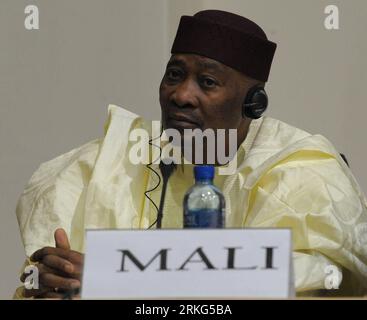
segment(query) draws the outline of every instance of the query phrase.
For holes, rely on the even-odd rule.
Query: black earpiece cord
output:
[[[149,190],[145,191],[144,194],[154,206],[157,212],[157,217],[155,221],[147,228],[150,229],[156,224],[158,220],[158,216],[159,210],[157,206],[148,194],[148,193],[152,192],[158,188],[161,182],[161,178],[160,175],[150,166],[157,160],[159,159],[155,159],[155,161],[151,161],[150,163],[145,166],[154,173],[158,178],[158,183],[154,187]],[[161,134],[158,136],[160,137],[152,138],[149,140],[149,144],[153,147],[155,147],[159,148],[160,152],[159,160],[161,158],[162,152],[162,148],[158,145],[152,143],[153,141],[158,139],[161,138],[162,134],[163,134],[163,130],[161,130]]]

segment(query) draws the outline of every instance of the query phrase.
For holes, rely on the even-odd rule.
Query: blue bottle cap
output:
[[[195,179],[198,180],[213,180],[215,172],[214,166],[206,165],[202,165],[200,166],[196,166],[194,167],[194,171]]]

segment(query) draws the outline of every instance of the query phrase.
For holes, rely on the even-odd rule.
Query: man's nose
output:
[[[174,103],[179,107],[196,107],[198,102],[197,95],[197,89],[196,85],[193,81],[189,80],[186,80],[178,85],[175,90],[171,98]]]

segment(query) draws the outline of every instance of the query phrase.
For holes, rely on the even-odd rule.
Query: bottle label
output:
[[[184,217],[184,228],[223,228],[224,226],[223,219],[224,221],[222,212],[218,210],[206,209],[202,209],[198,210],[193,210],[185,212]]]

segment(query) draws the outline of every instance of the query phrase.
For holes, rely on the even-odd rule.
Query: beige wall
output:
[[[204,0],[200,1],[176,0],[62,0],[0,0],[0,215],[0,253],[1,259],[0,298],[8,298],[17,284],[17,274],[24,258],[14,211],[17,199],[29,177],[39,164],[102,134],[107,104],[115,103],[151,119],[159,119],[158,86],[180,15],[193,13],[203,8],[221,8],[242,14],[258,22],[279,46],[276,55],[268,88],[271,101],[268,114],[314,133],[320,133],[328,137],[350,160],[352,169],[363,188],[367,191],[367,174],[365,170],[366,148],[365,119],[367,115],[365,100],[367,43],[363,40],[367,24],[365,17],[367,2],[363,0],[346,1],[300,0]],[[328,4],[339,5],[341,29],[337,31],[326,31],[323,26],[324,8]],[[40,31],[27,31],[24,27],[24,9],[27,4],[37,4],[40,11]]]

